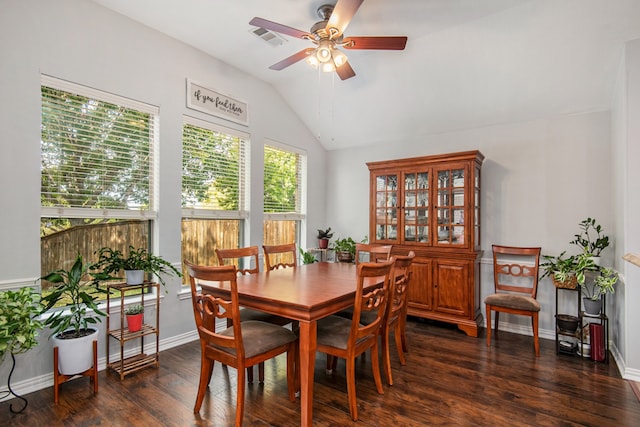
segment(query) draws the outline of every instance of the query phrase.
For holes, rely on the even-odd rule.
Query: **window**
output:
[[[249,153],[248,134],[216,125],[190,117],[185,117],[183,128],[182,189],[182,258],[198,264],[215,265],[217,261],[215,254],[215,248],[236,248],[244,244],[244,233],[245,221],[249,215],[248,197],[249,191]]]
[[[105,245],[126,252],[129,245],[150,249],[151,224],[155,218],[154,165],[158,124],[158,108],[111,94],[42,75],[41,84],[42,117],[41,126],[41,233],[42,275],[64,266],[69,269],[79,252],[86,263],[96,261],[95,251]],[[43,282],[43,292],[47,292],[47,284]]]
[[[264,214],[263,241],[265,245],[283,244],[295,242],[299,244],[299,238],[301,231],[301,224],[305,217],[305,211],[306,199],[304,193],[306,173],[306,155],[300,151],[271,142],[264,147]]]

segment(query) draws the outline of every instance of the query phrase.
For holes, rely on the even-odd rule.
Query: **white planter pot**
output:
[[[94,332],[84,337],[68,339],[62,339],[57,336],[52,337],[53,345],[58,347],[58,371],[64,375],[73,375],[82,373],[93,366],[93,341],[98,339],[99,331],[96,329],[89,329]]]
[[[144,280],[144,270],[125,270],[126,283],[130,285],[133,285],[142,284]]]

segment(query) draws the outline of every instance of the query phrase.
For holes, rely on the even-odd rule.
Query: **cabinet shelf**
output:
[[[160,300],[159,283],[145,282],[139,285],[113,284],[107,286],[107,315],[106,352],[107,366],[118,374],[122,381],[127,375],[147,367],[159,367],[159,316]],[[145,297],[151,297],[155,311],[155,316],[148,316],[154,318],[155,324],[143,323],[139,331],[131,332],[125,325],[125,294],[133,291],[140,291],[140,304],[145,307]],[[111,328],[112,299],[119,299],[120,325],[116,328]],[[141,341],[139,353],[129,357],[124,357],[125,343],[137,340]],[[153,336],[155,343],[155,351],[149,355],[144,352],[144,345],[145,337]],[[110,361],[110,345],[113,340],[119,345],[119,358],[114,361]],[[112,291],[119,296],[112,298]]]

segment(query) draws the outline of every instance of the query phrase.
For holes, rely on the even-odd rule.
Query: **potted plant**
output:
[[[11,403],[10,412],[17,413],[23,412],[28,403],[25,398],[15,393],[11,386],[11,379],[15,366],[15,355],[23,353],[38,345],[38,330],[43,328],[43,323],[38,319],[42,311],[41,306],[38,302],[40,294],[28,287],[23,287],[16,291],[7,290],[0,293],[0,365],[7,354],[11,354],[12,366],[7,379],[7,386],[8,390],[4,397],[11,394],[22,401],[24,405],[20,410],[14,410]]]
[[[50,310],[59,303],[66,305],[66,309],[53,312],[43,323],[51,329],[50,337],[58,348],[59,362],[58,371],[64,375],[73,375],[85,372],[93,365],[93,349],[92,342],[98,339],[98,329],[89,326],[100,322],[106,314],[99,309],[94,297],[88,292],[92,284],[97,288],[97,277],[83,283],[83,279],[89,275],[89,264],[84,264],[82,256],[78,255],[70,270],[59,269],[44,276],[40,279],[54,283],[53,291],[40,299],[45,311]]]
[[[333,244],[332,248],[336,253],[337,259],[341,262],[347,262],[349,263],[354,261],[356,249],[356,243],[351,237],[342,238],[336,239]]]
[[[125,313],[127,321],[127,327],[130,332],[136,332],[141,330],[143,321],[144,311],[144,307],[140,304],[135,304],[126,308]]]
[[[542,255],[545,261],[544,263],[540,264],[540,268],[544,270],[541,278],[550,276],[555,286],[559,288],[573,289],[577,289],[576,268],[576,261],[575,256],[570,256],[565,258],[566,251],[563,251],[559,256]]]
[[[330,238],[332,238],[334,233],[332,232],[331,231],[331,227],[330,227],[325,230],[319,229],[317,230],[319,235],[317,235],[319,247],[321,249],[327,249],[328,247],[329,242]]]
[[[162,276],[165,274],[174,274],[178,277],[182,277],[182,273],[175,268],[172,264],[158,256],[154,255],[143,248],[136,248],[129,245],[129,252],[126,257],[120,250],[104,247],[98,250],[98,261],[90,268],[94,270],[102,269],[102,274],[109,275],[119,272],[121,270],[125,270],[126,283],[131,285],[143,283],[144,278],[144,273],[150,273],[156,276],[162,285],[166,288],[166,284]]]
[[[609,246],[609,237],[603,234],[603,229],[596,221],[594,218],[587,218],[579,223],[579,225],[581,232],[573,236],[576,238],[569,243],[579,247],[583,252],[588,254],[593,258],[596,265],[599,265],[600,254],[605,248]]]
[[[311,252],[305,251],[301,248],[299,248],[300,253],[302,257],[303,264],[311,264],[318,261],[317,260],[316,258]]]
[[[599,269],[599,274],[596,275],[591,283],[586,281],[581,284],[583,297],[583,303],[585,310],[588,314],[592,314],[596,315],[600,313],[602,306],[602,301],[601,296],[609,293],[612,294],[616,291],[614,287],[618,280],[618,272],[610,268],[604,267]]]

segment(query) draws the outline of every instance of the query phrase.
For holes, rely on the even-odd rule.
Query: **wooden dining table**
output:
[[[242,276],[237,278],[239,302],[242,306],[289,318],[299,321],[301,426],[312,426],[313,409],[314,367],[317,342],[317,320],[354,305],[357,277],[357,268],[354,264],[322,262]],[[227,286],[201,284],[202,292],[218,295],[228,295],[229,287]]]

